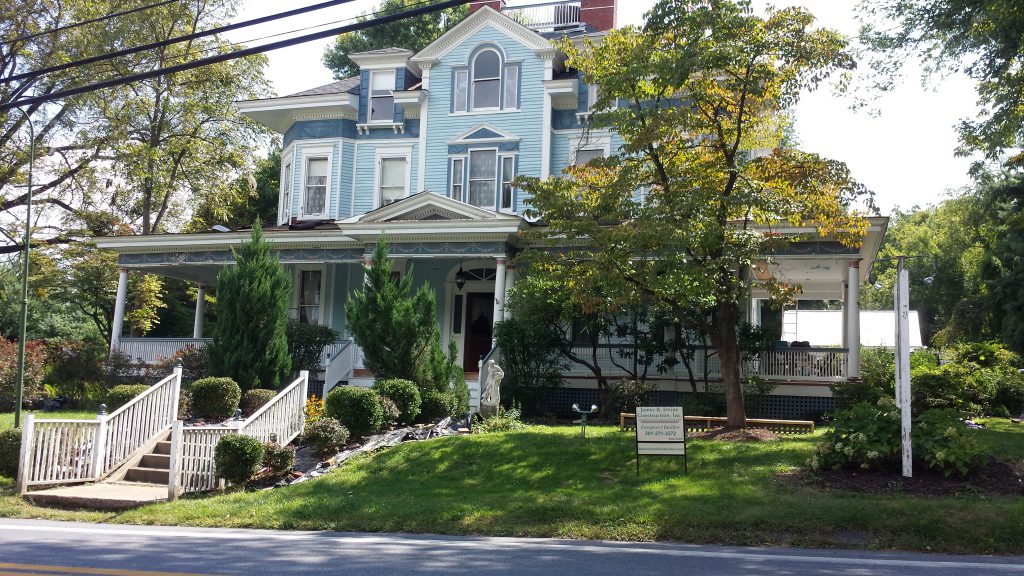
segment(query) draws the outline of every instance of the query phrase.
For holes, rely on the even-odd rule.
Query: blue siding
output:
[[[297,121],[284,133],[283,147],[287,148],[293,141],[315,139],[353,138],[357,136],[354,120],[331,119],[329,120]]]

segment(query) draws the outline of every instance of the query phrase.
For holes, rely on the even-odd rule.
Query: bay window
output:
[[[303,205],[303,214],[309,216],[319,216],[326,213],[326,197],[328,185],[329,169],[329,162],[327,157],[312,157],[306,159],[306,170],[305,193]]]

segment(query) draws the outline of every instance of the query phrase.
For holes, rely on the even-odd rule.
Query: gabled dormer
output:
[[[405,120],[419,118],[419,105],[421,101],[420,68],[408,59],[414,54],[406,49],[392,47],[348,55],[350,59],[360,67],[359,113],[357,129],[361,134],[370,134],[375,130],[390,129],[395,133],[404,133],[406,124]]]

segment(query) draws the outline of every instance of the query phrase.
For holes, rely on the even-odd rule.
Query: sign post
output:
[[[897,403],[900,409],[901,419],[902,477],[912,478],[911,404],[910,359],[909,330],[909,285],[908,272],[904,265],[904,258],[900,256],[897,260],[897,274],[894,303],[895,310],[895,388]]]
[[[683,408],[679,406],[659,407],[646,407],[638,406],[636,410],[636,434],[637,472],[639,476],[641,456],[684,456],[684,473],[688,473],[688,465],[686,451],[686,429]]]

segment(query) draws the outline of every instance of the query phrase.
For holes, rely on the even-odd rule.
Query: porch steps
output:
[[[127,469],[123,478],[124,482],[130,482],[167,485],[169,478],[169,472],[171,444],[168,433],[166,437],[157,442],[149,453],[143,455],[137,464]]]

